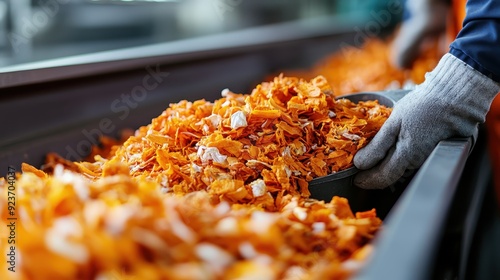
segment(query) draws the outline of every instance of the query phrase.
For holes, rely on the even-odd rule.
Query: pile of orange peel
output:
[[[318,75],[323,75],[329,82],[336,96],[365,91],[379,91],[406,88],[411,88],[415,85],[423,82],[425,78],[425,74],[433,69],[444,54],[438,46],[438,42],[432,42],[425,48],[421,52],[414,62],[410,69],[400,69],[394,66],[391,60],[392,44],[392,39],[384,40],[377,38],[369,38],[361,47],[349,46],[345,46],[338,51],[323,58],[312,67],[306,70],[288,71],[283,71],[288,75],[309,79]]]
[[[280,75],[271,81],[260,84],[249,94],[238,94],[226,89],[222,91],[222,97],[214,102],[202,100],[172,104],[148,125],[140,128],[124,142],[105,149],[95,148],[91,161],[71,162],[51,153],[42,170],[23,163],[23,173],[17,176],[17,250],[20,260],[14,274],[1,266],[0,279],[346,279],[358,270],[371,251],[371,241],[382,224],[374,209],[353,214],[346,198],[334,197],[328,203],[309,198],[308,182],[315,178],[341,171],[353,166],[352,159],[356,152],[367,144],[390,115],[391,109],[372,101],[354,103],[346,99],[336,99],[327,80],[321,75],[308,81]],[[0,200],[0,213],[4,222],[8,216],[5,194]],[[7,192],[7,182],[0,179],[0,190]]]

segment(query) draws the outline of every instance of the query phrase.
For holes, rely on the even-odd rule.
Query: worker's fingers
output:
[[[385,157],[389,150],[395,143],[399,134],[400,128],[400,120],[395,116],[391,116],[384,124],[380,130],[370,142],[367,146],[357,152],[354,158],[354,164],[358,169],[365,170],[373,167],[374,166]]]
[[[407,155],[408,150],[401,145],[397,146],[390,149],[384,160],[374,167],[368,170],[362,171],[357,174],[354,179],[354,185],[364,189],[382,189],[387,187],[396,182],[404,173],[408,166]]]

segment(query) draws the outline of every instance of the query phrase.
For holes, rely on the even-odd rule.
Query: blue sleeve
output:
[[[450,47],[450,53],[465,62],[472,67],[497,82],[500,82],[500,0],[468,0],[466,7],[466,16],[463,23],[463,27]]]

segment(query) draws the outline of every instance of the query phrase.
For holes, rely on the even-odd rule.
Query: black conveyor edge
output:
[[[354,279],[414,280],[419,279],[430,279],[434,258],[451,203],[468,156],[471,146],[471,139],[441,141],[437,146],[410,183],[387,218],[386,223],[375,242],[375,250],[367,265]]]

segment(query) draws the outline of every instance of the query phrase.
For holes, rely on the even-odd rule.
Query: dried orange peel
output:
[[[279,76],[272,81],[258,85],[249,95],[239,94],[224,89],[221,99],[211,102],[202,100],[172,104],[150,124],[140,128],[122,144],[107,140],[110,145],[93,151],[94,161],[70,162],[52,153],[47,157],[46,172],[24,163],[17,180],[18,242],[17,249],[22,259],[15,276],[19,279],[234,279],[240,278],[267,279],[346,279],[362,264],[371,250],[370,241],[382,225],[374,210],[353,214],[346,199],[335,197],[328,203],[308,198],[308,180],[352,167],[353,155],[372,138],[390,114],[390,109],[371,101],[355,104],[347,100],[335,100],[328,82],[320,76],[308,81],[295,78]],[[0,279],[12,279],[7,269],[1,268]],[[0,207],[3,222],[7,218],[6,207]],[[0,190],[6,191],[6,181],[0,178]],[[1,196],[0,204],[6,206],[6,196]]]
[[[26,172],[17,179],[18,194],[17,251],[22,259],[13,275],[1,264],[0,279],[237,279],[241,277],[248,279],[311,279],[329,274],[341,280],[351,274],[353,261],[359,266],[371,248],[369,242],[382,223],[373,210],[353,215],[345,198],[335,197],[328,203],[286,195],[281,198],[281,208],[273,212],[223,202],[213,205],[210,194],[204,191],[198,191],[182,196],[162,193],[157,183],[124,175],[113,175],[93,181],[58,166],[50,177],[43,177],[36,173]],[[0,203],[5,206],[7,196],[2,196]],[[0,189],[5,189],[6,182],[0,180]],[[4,221],[7,214],[3,206],[1,212]]]
[[[391,56],[393,39],[384,40],[377,38],[371,38],[366,40],[362,46],[358,47],[348,45],[341,48],[341,50],[328,55],[320,60],[308,70],[303,69],[292,71],[283,71],[288,75],[292,75],[303,78],[308,79],[312,78],[318,75],[323,75],[330,83],[336,96],[365,91],[380,91],[390,89],[399,89],[403,88],[408,84],[419,84],[423,82],[425,74],[434,68],[445,51],[442,51],[438,41],[432,42],[422,50],[419,57],[415,61],[410,69],[404,70],[396,68],[391,61]]]
[[[374,101],[361,102],[357,104],[345,99],[336,100],[327,81],[321,75],[309,81],[288,77],[278,76],[273,81],[260,84],[249,95],[237,94],[225,89],[220,99],[212,103],[202,100],[192,102],[184,101],[173,104],[150,124],[141,128],[121,146],[111,158],[95,163],[93,167],[86,164],[84,174],[91,178],[114,175],[122,172],[133,177],[145,177],[157,182],[167,191],[182,195],[196,190],[207,190],[222,199],[237,203],[253,203],[261,197],[252,190],[260,179],[265,190],[261,194],[269,193],[273,196],[288,194],[308,197],[307,182],[315,178],[343,170],[352,166],[352,158],[359,149],[366,145],[379,129],[392,111]],[[84,169],[79,164],[80,172]],[[129,167],[124,170],[121,165]]]

